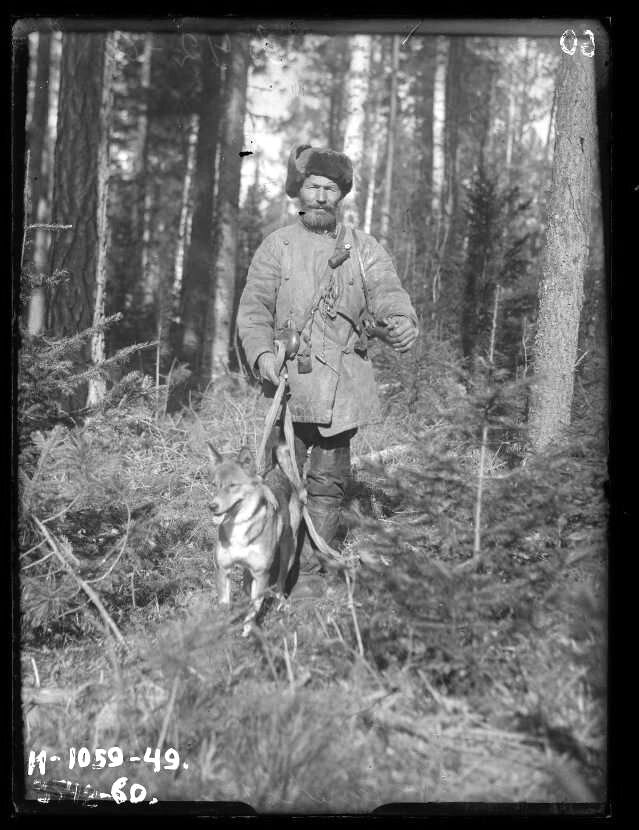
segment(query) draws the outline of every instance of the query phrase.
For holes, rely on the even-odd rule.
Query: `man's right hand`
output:
[[[262,379],[268,381],[276,386],[279,384],[280,378],[277,372],[277,363],[275,355],[270,352],[265,352],[259,356],[257,364],[258,370]],[[283,377],[286,377],[286,373],[284,373]]]

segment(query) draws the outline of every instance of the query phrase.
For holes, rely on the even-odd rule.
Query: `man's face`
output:
[[[314,230],[333,230],[336,225],[337,207],[342,197],[341,191],[335,182],[328,178],[316,175],[310,175],[305,180],[300,190],[299,196],[300,200],[300,215],[303,223]]]

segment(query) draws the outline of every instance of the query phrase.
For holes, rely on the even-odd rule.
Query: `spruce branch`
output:
[[[98,611],[102,619],[113,634],[118,643],[126,647],[126,643],[121,633],[115,623],[106,610],[96,591],[87,584],[74,570],[68,560],[61,551],[56,541],[43,523],[34,516],[33,519],[40,531],[46,538],[52,552],[75,581],[79,587],[85,592]]]

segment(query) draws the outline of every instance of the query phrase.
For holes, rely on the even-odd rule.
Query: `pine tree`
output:
[[[52,288],[48,306],[47,330],[56,336],[70,335],[88,327],[92,323],[100,244],[100,218],[102,193],[101,184],[105,175],[107,131],[103,106],[103,92],[107,34],[64,32],[63,43],[54,174],[53,221],[59,224],[71,224],[73,228],[57,236],[52,260],[54,271],[62,272],[60,283]]]
[[[551,192],[548,205],[547,233],[542,265],[543,277],[539,291],[539,310],[535,349],[535,383],[531,400],[530,429],[533,446],[539,451],[560,434],[561,429],[570,423],[579,327],[583,298],[584,273],[588,260],[590,241],[593,164],[595,153],[595,105],[594,60],[588,53],[587,44],[578,44],[573,55],[562,54],[557,90],[556,115],[556,133]]]

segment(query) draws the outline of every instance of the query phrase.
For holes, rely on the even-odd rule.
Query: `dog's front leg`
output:
[[[293,564],[295,553],[295,537],[291,527],[284,528],[279,545],[279,569],[277,583],[277,594],[278,600],[277,611],[281,610],[285,605],[285,594],[287,578]]]
[[[230,606],[231,596],[231,581],[229,572],[225,570],[218,562],[217,571],[218,602],[222,605]]]
[[[263,603],[265,592],[268,586],[269,576],[268,570],[262,572],[252,573],[253,579],[251,587],[251,609],[245,618],[243,627],[242,636],[245,637],[249,635],[253,623],[260,611]]]

